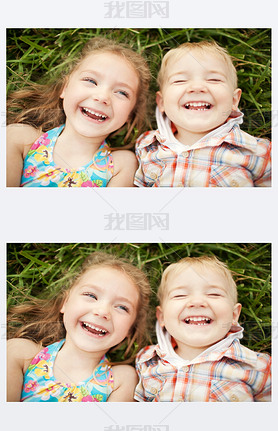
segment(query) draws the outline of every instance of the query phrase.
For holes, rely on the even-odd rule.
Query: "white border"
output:
[[[277,302],[276,273],[278,241],[277,236],[277,211],[276,207],[277,193],[277,153],[275,146],[277,139],[277,126],[273,131],[274,148],[273,152],[274,180],[270,190],[224,189],[153,190],[105,189],[92,195],[91,190],[62,190],[55,193],[49,189],[42,193],[38,190],[5,189],[3,148],[5,139],[5,132],[1,123],[0,195],[1,207],[1,241],[0,245],[1,267],[0,315],[1,320],[0,355],[1,364],[5,364],[5,349],[2,335],[5,322],[5,251],[7,242],[202,242],[273,242],[273,303]],[[137,403],[106,403],[105,405],[82,403],[51,405],[47,403],[5,403],[5,366],[0,366],[0,407],[1,423],[11,430],[27,430],[38,426],[40,431],[61,428],[68,430],[89,429],[104,431],[104,428],[117,423],[122,426],[129,424],[169,424],[169,431],[176,431],[189,427],[195,431],[212,428],[216,431],[250,428],[255,431],[270,427],[278,401],[277,386],[277,372],[274,365],[274,391],[272,404],[197,403],[184,404],[168,403],[159,404]],[[273,53],[277,51],[277,24],[275,3],[271,1],[234,1],[229,3],[218,0],[191,2],[184,0],[170,0],[170,19],[104,19],[104,1],[83,0],[82,2],[49,0],[45,2],[15,0],[7,3],[1,13],[0,76],[1,101],[5,101],[5,27],[79,27],[86,28],[143,27],[162,27],[167,28],[194,27],[250,27],[273,28]],[[121,212],[156,212],[166,205],[170,215],[170,231],[130,231],[116,232],[103,230],[104,215],[112,211],[111,205]],[[277,339],[273,339],[273,357],[277,359]],[[278,322],[277,307],[273,307],[273,322]],[[277,97],[273,97],[273,111],[278,112]],[[273,58],[274,77],[277,71],[277,59]],[[277,94],[277,83],[273,79],[273,95]],[[51,198],[52,208],[47,208],[47,203]]]

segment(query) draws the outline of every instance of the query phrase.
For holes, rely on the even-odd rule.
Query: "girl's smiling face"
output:
[[[235,303],[227,281],[222,274],[210,268],[205,269],[200,267],[188,266],[178,273],[170,274],[167,282],[165,296],[161,305],[157,310],[157,316],[161,326],[165,326],[170,335],[174,338],[177,344],[177,352],[182,358],[190,360],[205,350],[212,345],[224,338],[229,331],[233,323],[237,323],[241,308],[241,304]]]
[[[78,349],[88,352],[100,352],[101,355],[105,354],[111,347],[115,346],[125,339],[136,319],[139,294],[137,289],[127,275],[120,270],[108,267],[98,267],[87,270],[69,293],[61,310],[64,315],[64,324],[66,331],[66,342]]]
[[[93,53],[86,57],[77,68],[69,77],[65,86],[60,96],[63,100],[63,106],[66,117],[66,125],[72,133],[79,134],[84,137],[90,138],[101,143],[108,135],[122,127],[127,121],[136,103],[139,81],[138,74],[132,65],[122,56],[108,52]]]

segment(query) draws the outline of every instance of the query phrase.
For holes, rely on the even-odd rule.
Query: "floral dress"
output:
[[[35,356],[24,375],[23,387],[21,397],[21,402],[106,402],[113,389],[113,377],[111,368],[105,355],[103,357],[91,376],[86,380],[77,384],[73,384],[63,383],[55,379],[53,372],[53,367],[55,359],[65,340],[64,339],[47,346]]]
[[[113,162],[111,152],[106,142],[103,142],[91,161],[85,166],[75,169],[61,168],[54,163],[53,156],[54,147],[58,137],[64,128],[64,124],[45,133],[34,142],[24,160],[23,168],[23,172],[21,180],[21,186],[32,187],[106,187],[113,174]]]

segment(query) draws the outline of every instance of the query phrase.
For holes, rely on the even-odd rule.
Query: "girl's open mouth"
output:
[[[98,122],[103,122],[109,117],[104,114],[99,113],[92,110],[88,108],[83,107],[79,108],[81,109],[82,114]]]
[[[104,337],[106,335],[110,332],[104,329],[94,325],[90,323],[85,322],[81,322],[81,325],[83,329],[92,334],[100,337]]]

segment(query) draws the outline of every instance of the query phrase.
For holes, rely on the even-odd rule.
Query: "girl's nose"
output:
[[[108,320],[110,319],[110,308],[108,304],[104,302],[98,301],[94,304],[93,313],[95,315],[105,319]]]
[[[92,95],[92,98],[97,101],[106,105],[109,105],[110,103],[110,98],[108,89],[99,86],[98,88],[97,86]]]

